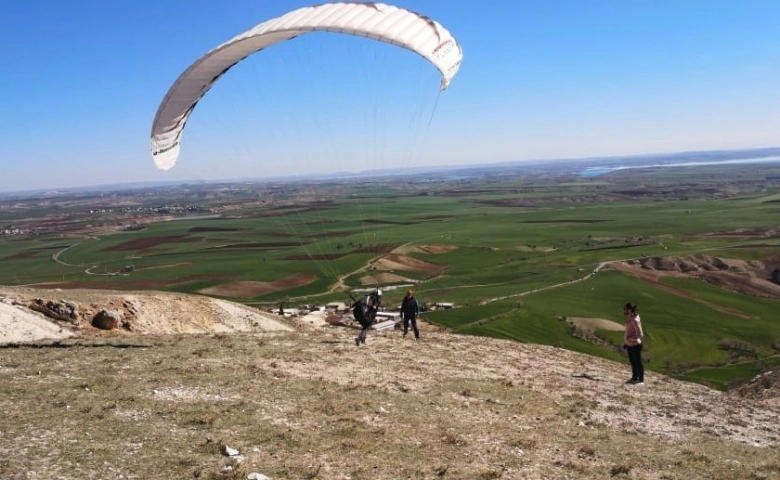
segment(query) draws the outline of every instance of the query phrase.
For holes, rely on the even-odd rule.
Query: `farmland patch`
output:
[[[163,236],[139,238],[127,241],[102,249],[102,251],[110,252],[119,251],[133,251],[144,250],[171,243],[192,243],[202,241],[202,237],[191,237],[187,235],[172,235],[168,236]]]
[[[303,274],[297,274],[282,279],[270,282],[254,281],[242,281],[232,282],[200,290],[198,293],[233,298],[249,298],[273,292],[280,291],[308,284],[316,279],[315,275]]]

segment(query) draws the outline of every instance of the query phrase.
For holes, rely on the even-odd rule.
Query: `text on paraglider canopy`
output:
[[[439,44],[435,49],[434,49],[432,53],[434,57],[439,58],[443,58],[449,54],[455,47],[455,43],[453,39],[449,39]]]
[[[178,146],[178,142],[175,143],[169,146],[152,152],[152,155],[155,156],[169,151]]]

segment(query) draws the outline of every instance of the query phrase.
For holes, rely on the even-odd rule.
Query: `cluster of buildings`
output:
[[[185,204],[183,205],[171,204],[173,205],[153,206],[135,206],[108,208],[100,208],[90,209],[88,214],[94,214],[133,213],[158,214],[189,213],[197,213],[210,212],[210,209],[202,206]]]
[[[7,236],[28,235],[32,232],[30,231],[32,230],[13,227],[0,230],[0,236]]]

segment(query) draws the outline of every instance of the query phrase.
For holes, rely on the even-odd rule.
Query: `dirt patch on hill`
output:
[[[624,329],[624,325],[618,323],[610,320],[599,318],[571,317],[567,317],[566,321],[571,324],[590,331],[600,330],[615,331],[621,331]]]
[[[403,245],[393,250],[392,252],[400,255],[411,253],[422,253],[435,255],[449,252],[455,250],[457,247],[453,245]]]
[[[745,312],[735,309],[718,305],[696,298],[690,291],[671,285],[660,282],[660,277],[668,273],[655,272],[657,271],[643,270],[639,265],[620,262],[609,263],[608,268],[630,274],[645,282],[653,285],[653,287],[671,294],[685,298],[707,306],[708,308],[745,319],[751,318]]]
[[[522,245],[514,248],[515,250],[523,252],[543,252],[543,253],[556,251],[556,247],[546,246],[534,246]]]
[[[764,279],[751,276],[745,276],[737,274],[723,273],[711,273],[707,272],[696,276],[709,283],[725,289],[757,297],[762,297],[780,299],[780,286]]]
[[[775,238],[780,234],[780,230],[777,228],[744,228],[730,231],[719,232],[715,232],[693,235],[692,238],[724,239],[735,240],[748,240],[766,238]]]
[[[439,254],[446,253],[452,251],[456,249],[456,247],[451,245],[421,245],[417,247],[421,252],[432,254]]]
[[[780,371],[771,371],[759,375],[749,382],[737,388],[730,392],[730,394],[754,400],[764,401],[770,403],[777,407],[780,407]]]
[[[380,273],[380,274],[364,276],[359,279],[359,280],[363,286],[373,285],[388,284],[400,283],[405,282],[410,282],[415,281],[396,274],[390,273]]]
[[[609,264],[612,268],[628,272],[646,281],[657,283],[660,276],[670,276],[699,279],[722,288],[751,296],[780,299],[780,285],[771,281],[773,272],[777,267],[778,262],[776,257],[769,257],[763,261],[728,259],[703,255],[694,255],[690,256],[649,257],[638,260]],[[692,298],[684,290],[667,285],[658,286],[670,292]]]
[[[428,262],[404,255],[390,253],[372,263],[372,266],[378,270],[382,270],[386,271],[391,270],[410,271],[423,272],[430,276],[436,276],[446,269],[446,266]]]
[[[305,285],[315,280],[316,276],[308,274],[297,274],[286,278],[270,282],[254,281],[242,281],[232,282],[200,290],[197,292],[205,294],[231,298],[250,298],[273,292],[280,291]]]

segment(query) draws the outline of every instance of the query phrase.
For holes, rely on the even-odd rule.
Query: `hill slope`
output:
[[[628,478],[651,479],[702,478],[779,478],[780,462],[774,453],[780,444],[780,405],[773,394],[736,396],[649,373],[644,388],[624,385],[630,367],[552,347],[426,331],[421,341],[401,337],[398,332],[373,333],[360,349],[351,343],[356,331],[347,327],[297,328],[291,331],[265,329],[254,323],[252,329],[206,334],[99,334],[0,348],[0,406],[6,414],[0,439],[0,478],[245,478],[254,471],[275,479],[399,479]],[[178,303],[168,299],[168,315],[195,300],[179,294]],[[132,293],[137,311],[158,294]],[[224,446],[240,450],[240,458],[223,455]],[[777,392],[775,384],[765,384],[762,392]],[[165,315],[156,320],[170,325]]]

